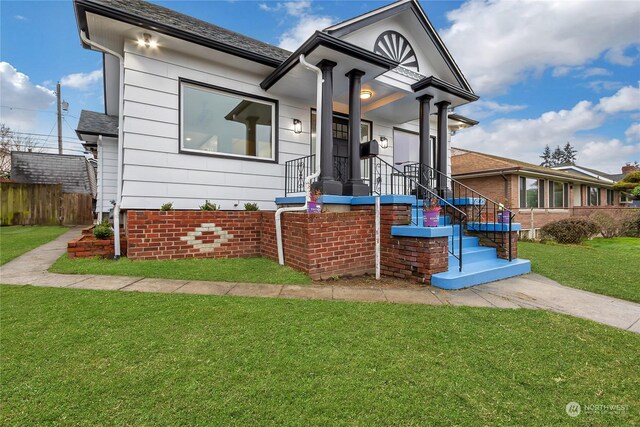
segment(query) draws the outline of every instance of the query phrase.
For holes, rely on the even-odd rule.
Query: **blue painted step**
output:
[[[488,260],[470,263],[466,263],[463,256],[463,267],[462,272],[458,272],[457,263],[450,263],[449,271],[436,274],[431,277],[431,285],[439,288],[452,290],[465,288],[481,284],[529,273],[531,270],[531,265],[529,260],[516,259],[511,261],[496,258]]]

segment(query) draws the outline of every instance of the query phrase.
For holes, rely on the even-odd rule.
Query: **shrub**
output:
[[[162,205],[160,209],[162,211],[171,211],[173,210],[173,206],[172,202],[167,202]]]
[[[259,208],[257,203],[249,202],[244,204],[244,209],[247,211],[259,211]]]
[[[113,235],[113,230],[107,219],[102,222],[94,227],[93,233],[96,239],[101,240],[106,240],[110,239]]]
[[[204,204],[200,206],[200,209],[203,211],[216,211],[220,210],[220,206],[214,203],[212,203],[207,200],[206,199]]]
[[[600,232],[604,238],[612,238],[617,236],[619,232],[620,226],[620,221],[615,219],[614,217],[604,212],[594,212],[589,216],[589,220],[591,220],[598,228]]]
[[[629,237],[640,237],[640,212],[637,212],[632,216],[624,222],[623,229],[623,235]]]
[[[640,200],[640,185],[639,185],[632,189],[631,194],[636,200]]]
[[[581,218],[569,218],[549,223],[542,227],[542,231],[545,236],[549,236],[554,239],[559,243],[568,244],[580,244],[586,239],[598,233],[599,229],[597,225],[591,221]]]

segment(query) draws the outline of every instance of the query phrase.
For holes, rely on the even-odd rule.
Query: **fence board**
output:
[[[0,225],[24,225],[89,224],[93,221],[92,204],[92,198],[90,194],[70,193],[63,193],[61,184],[26,184],[1,182],[0,187]]]

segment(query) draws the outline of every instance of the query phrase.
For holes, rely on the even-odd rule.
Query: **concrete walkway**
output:
[[[519,308],[542,309],[580,317],[640,334],[640,304],[625,301],[563,286],[535,273],[455,291],[448,291],[430,287],[419,289],[364,288],[324,285],[277,285],[154,279],[135,277],[54,274],[46,271],[66,250],[66,243],[80,234],[81,228],[74,228],[58,238],[0,267],[0,283],[6,284],[108,290],[244,296],[377,302],[506,308]]]

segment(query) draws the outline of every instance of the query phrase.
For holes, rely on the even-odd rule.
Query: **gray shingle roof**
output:
[[[92,177],[88,174],[95,173],[94,169],[83,156],[64,155],[45,153],[21,152],[13,151],[11,155],[11,179],[19,183],[52,184],[62,184],[62,192],[95,194],[95,190]]]
[[[141,21],[147,21],[148,26],[152,26],[160,32],[167,29],[176,30],[179,34],[175,35],[179,37],[182,34],[204,39],[269,59],[276,62],[282,62],[292,53],[280,48],[212,24],[167,8],[140,0],[76,0],[76,4],[91,9],[96,7],[114,13],[114,19],[122,19],[128,17],[135,18],[134,24],[145,24]]]
[[[83,133],[107,136],[111,136],[118,137],[118,116],[110,116],[103,113],[85,110],[82,109],[76,131],[78,134]]]

